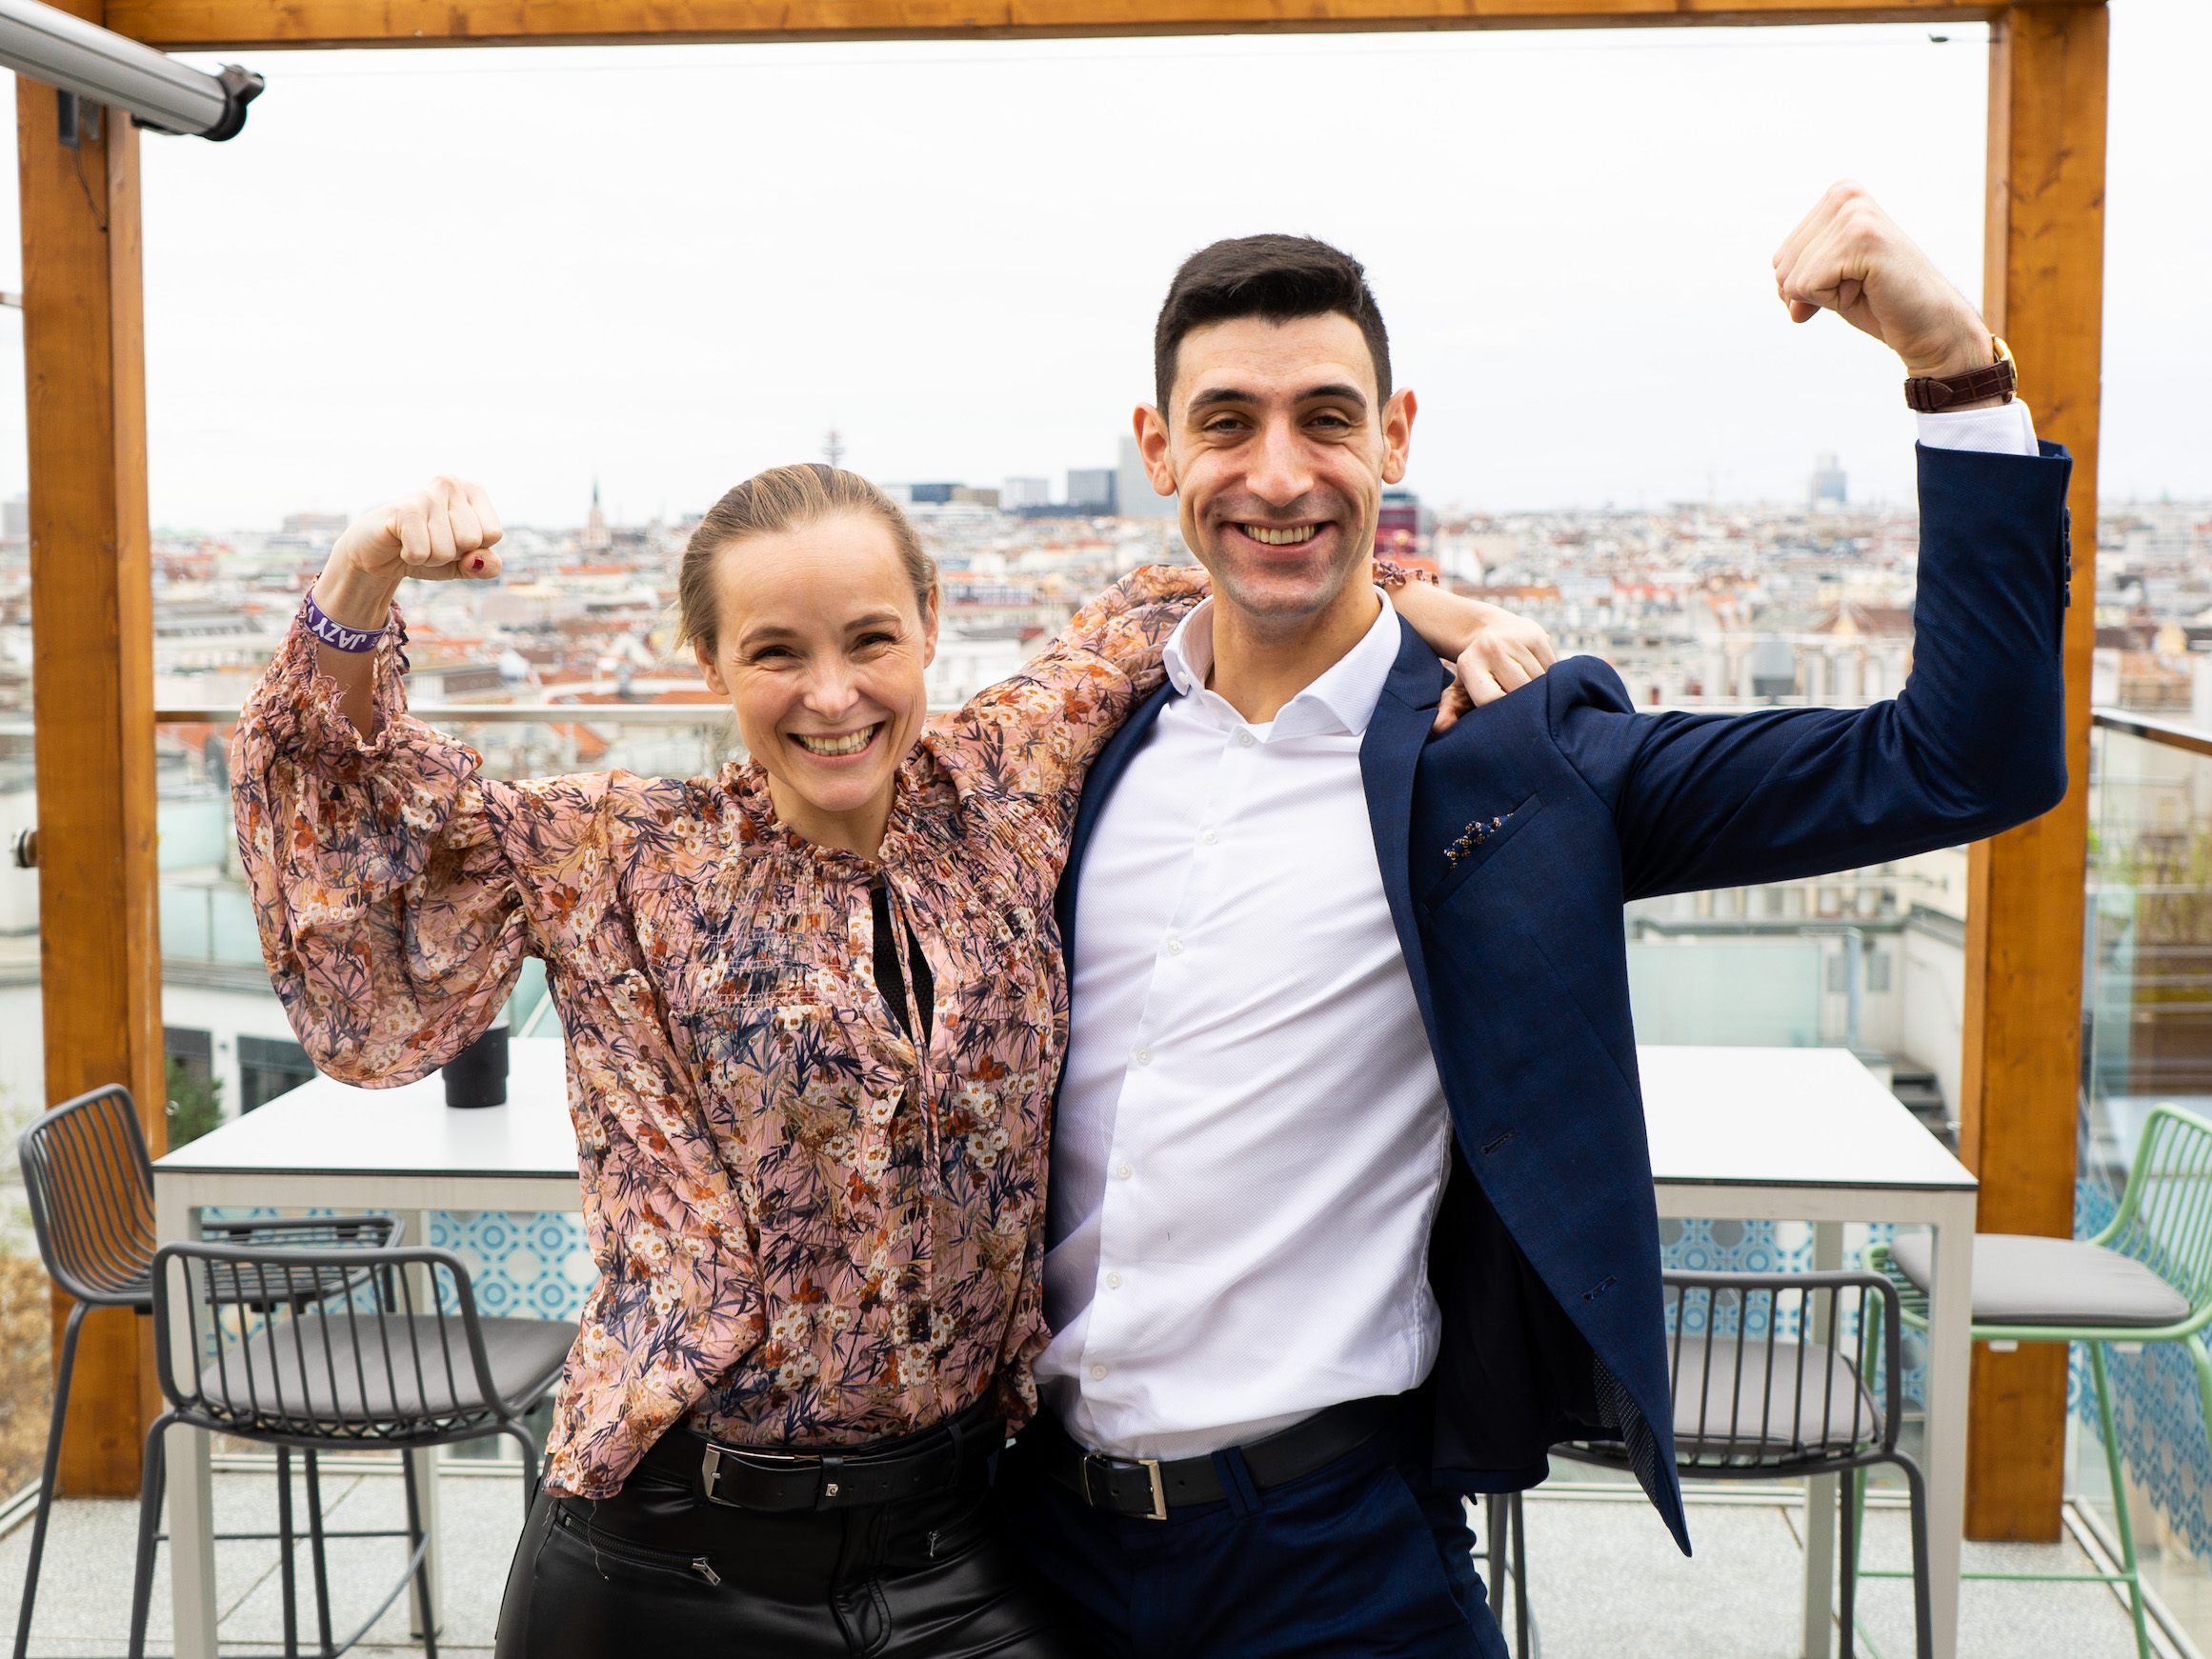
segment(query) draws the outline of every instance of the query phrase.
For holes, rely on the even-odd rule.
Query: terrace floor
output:
[[[1800,1509],[1780,1492],[1690,1490],[1695,1557],[1682,1559],[1639,1495],[1615,1488],[1553,1486],[1527,1503],[1532,1603],[1540,1659],[1797,1659]],[[122,1653],[127,1633],[134,1503],[74,1499],[57,1505],[30,1653],[77,1659]],[[1966,1584],[1960,1659],[2128,1659],[2135,1651],[2126,1609],[2101,1585]],[[502,1586],[522,1515],[514,1469],[449,1463],[440,1482],[446,1607],[442,1649],[490,1652]],[[245,1541],[217,1546],[222,1644],[228,1651],[268,1653],[282,1649],[275,1544]],[[334,1629],[349,1630],[388,1589],[403,1559],[398,1539],[331,1541]],[[325,1462],[324,1491],[332,1527],[398,1527],[403,1497],[394,1467]],[[218,1531],[274,1529],[273,1470],[238,1467],[219,1465],[213,1488]],[[1909,1585],[1876,1579],[1862,1589],[1862,1653],[1896,1659],[1911,1654]],[[2089,1558],[2071,1541],[2058,1546],[1967,1546],[1969,1569],[2087,1570]],[[1868,1566],[1903,1566],[1907,1560],[1904,1510],[1879,1507],[1869,1511]],[[11,1633],[30,1534],[29,1513],[0,1538],[0,1584],[8,1587],[0,1630]],[[366,1654],[412,1651],[405,1597],[386,1611],[359,1650]],[[150,1650],[169,1651],[166,1548],[158,1560]],[[306,1551],[299,1551],[302,1636],[312,1651],[313,1620]],[[304,1514],[304,1489],[294,1471],[296,1513]]]

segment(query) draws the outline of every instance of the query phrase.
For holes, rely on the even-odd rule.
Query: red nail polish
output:
[[[484,559],[480,556],[473,556],[470,562],[470,569],[479,570],[484,567]]]

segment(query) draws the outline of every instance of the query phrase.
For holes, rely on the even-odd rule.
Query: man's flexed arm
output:
[[[1552,730],[1562,750],[1616,813],[1628,895],[1781,879],[1863,865],[1992,833],[2048,810],[2064,790],[2063,688],[2059,650],[2065,596],[2064,499],[2070,465],[2054,446],[2035,454],[2024,410],[2013,407],[2013,426],[1988,413],[1924,414],[1919,460],[1921,532],[1912,678],[1900,697],[1859,710],[1792,710],[1743,715],[1636,715],[1611,670],[1581,664],[1548,680]],[[1945,378],[1990,363],[1991,339],[1976,310],[1861,190],[1844,184],[1830,190],[1774,256],[1777,290],[1794,321],[1831,310],[1896,350],[1913,376]],[[1972,411],[2003,403],[1997,397],[1954,406]]]
[[[1793,322],[1805,323],[1827,310],[1893,349],[1912,377],[1944,378],[1990,365],[1992,337],[1977,310],[1860,186],[1845,180],[1831,187],[1772,256],[1777,290]],[[2004,400],[1993,396],[1949,406],[1958,409],[1993,406]]]

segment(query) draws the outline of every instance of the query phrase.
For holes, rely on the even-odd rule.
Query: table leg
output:
[[[1829,1659],[1834,1627],[1833,1589],[1837,1522],[1838,1476],[1809,1477],[1805,1482],[1803,1522],[1804,1552],[1801,1651],[1805,1659]],[[1842,1262],[1842,1223],[1821,1222],[1814,1225],[1813,1267],[1816,1271],[1839,1269]],[[1814,1328],[1800,1333],[1802,1340],[1817,1340],[1825,1329],[1832,1296],[1824,1291],[1814,1298],[1808,1313]]]
[[[1975,1223],[1975,1195],[1946,1196],[1932,1229],[1934,1253],[1927,1363],[1927,1401],[1924,1452],[1927,1495],[1934,1659],[1954,1659],[1957,1645],[1963,1526],[1971,1347],[1972,1240]]]
[[[169,1543],[172,1590],[173,1651],[177,1659],[216,1659],[217,1599],[214,1569],[209,1435],[201,1429],[179,1426],[167,1430],[166,1469]],[[197,1237],[197,1210],[169,1196],[172,1189],[156,1181],[156,1233],[160,1243],[183,1242]],[[203,1361],[192,1349],[190,1320],[172,1320],[172,1369],[181,1378],[196,1376]],[[196,1282],[189,1292],[196,1300],[200,1293]]]
[[[409,1593],[412,1635],[418,1639],[439,1628],[437,1611],[442,1603],[442,1577],[436,1477],[439,1459],[435,1447],[403,1452],[414,1470],[421,1523],[430,1540],[426,1557],[430,1591],[427,1607],[418,1581],[411,1578]],[[408,1243],[427,1248],[432,1241],[430,1210],[402,1210]],[[417,1307],[429,1310],[434,1291],[433,1280],[428,1269],[409,1269]]]

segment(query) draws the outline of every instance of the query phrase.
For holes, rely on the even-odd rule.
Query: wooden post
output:
[[[2072,1230],[2079,1090],[2101,357],[2108,16],[2101,7],[2058,10],[2011,7],[1992,26],[1984,314],[2013,347],[2040,436],[2065,444],[2072,453],[2073,596],[2063,645],[2069,790],[2061,805],[2033,824],[1973,847],[1970,857],[1961,1119],[1961,1154],[1981,1178],[1980,1230],[2065,1236]],[[2061,1534],[2067,1349],[2041,1343],[2001,1354],[1978,1348],[1973,1362],[1966,1532],[1971,1539],[2056,1541]]]
[[[165,1074],[160,1013],[150,548],[146,473],[138,136],[126,118],[82,104],[75,145],[63,143],[57,92],[41,83],[18,79],[19,131],[45,1079],[50,1104],[110,1082],[131,1087],[155,1154],[165,1147]],[[134,1494],[151,1387],[151,1334],[129,1309],[90,1315],[81,1340],[60,1473],[62,1490],[79,1494]],[[98,0],[79,0],[79,12],[99,21]],[[56,1292],[56,1333],[68,1301]]]

